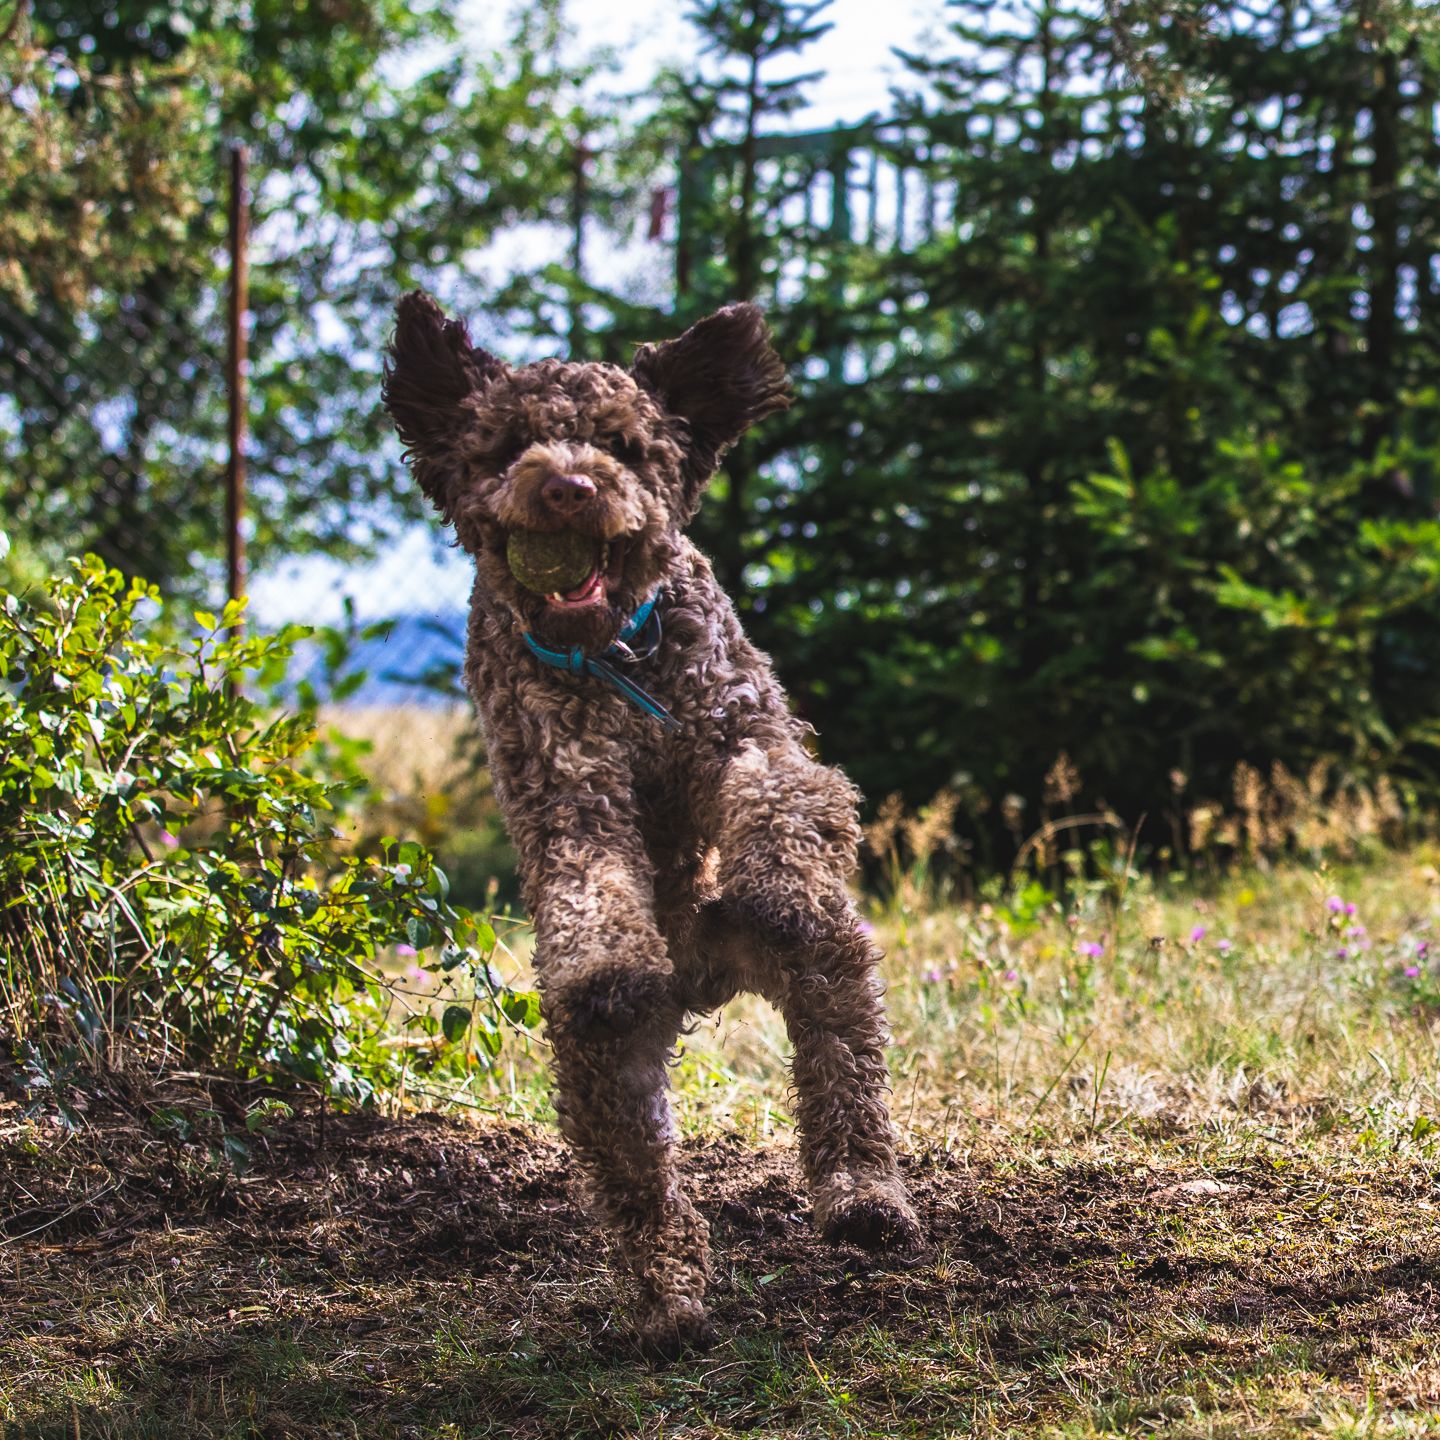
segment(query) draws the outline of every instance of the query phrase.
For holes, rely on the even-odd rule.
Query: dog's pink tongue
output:
[[[602,577],[600,572],[597,568],[582,585],[571,591],[564,593],[564,600],[575,602],[582,601],[588,598],[595,592],[602,581]]]

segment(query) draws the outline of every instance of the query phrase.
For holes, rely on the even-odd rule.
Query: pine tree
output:
[[[710,514],[714,548],[830,756],[846,762],[872,796],[899,788],[914,802],[961,776],[992,797],[1011,791],[1038,810],[1045,775],[1062,749],[1076,761],[1092,795],[1131,816],[1153,811],[1179,769],[1196,792],[1225,802],[1236,762],[1306,764],[1325,756],[1371,774],[1390,767],[1434,788],[1440,540],[1434,517],[1435,411],[1433,62],[1424,18],[1400,5],[1297,10],[1287,3],[1206,10],[1141,36],[1163,50],[1166,84],[1137,72],[1135,38],[1077,0],[978,0],[953,6],[953,52],[911,59],[917,83],[898,125],[831,141],[908,167],[928,220],[899,241],[825,223],[784,224],[793,196],[820,193],[834,153],[791,165],[774,188],[746,191],[734,152],[698,152],[685,303],[714,304],[752,273],[802,380],[799,405],[740,457]],[[993,811],[979,838],[1004,841]],[[747,265],[736,238],[758,237]]]
[[[1100,796],[1132,816],[1152,807],[1173,767],[1222,801],[1237,760],[1303,765],[1323,755],[1362,769],[1400,768],[1435,783],[1432,715],[1440,696],[1434,591],[1440,548],[1432,498],[1435,339],[1426,314],[1434,267],[1432,85],[1425,28],[1408,7],[1336,7],[1249,6],[1170,35],[1165,58],[1185,103],[1133,74],[1133,44],[1078,5],[957,4],[956,53],[913,64],[930,89],[909,114],[936,141],[926,168],[959,197],[956,231],[891,263],[887,281],[896,300],[924,298],[923,341],[871,379],[907,405],[876,406],[866,444],[877,456],[917,442],[906,527],[883,522],[878,548],[910,533],[918,568],[862,621],[825,615],[816,628],[842,628],[885,694],[904,693],[909,722],[899,736],[881,708],[839,697],[828,729],[846,736],[871,787],[902,786],[915,800],[962,768],[1033,801],[1055,753],[1066,749]],[[894,633],[903,635],[904,665],[893,663]]]
[[[812,158],[787,156],[786,120],[805,104],[807,88],[820,78],[819,71],[780,74],[831,28],[822,18],[831,0],[704,0],[687,14],[700,40],[699,62],[693,75],[671,77],[663,113],[680,143],[679,232],[677,239],[677,301],[671,325],[678,328],[723,303],[756,299],[769,311],[787,358],[795,358],[807,321],[805,297],[795,297],[783,307],[779,300],[786,265],[807,249],[809,228],[783,222],[784,206],[807,189],[816,164]],[[747,568],[770,548],[765,518],[774,501],[774,481],[768,464],[786,442],[783,422],[771,422],[761,437],[747,437],[730,452],[696,528],[700,540],[713,555],[721,581],[736,595],[747,589]]]

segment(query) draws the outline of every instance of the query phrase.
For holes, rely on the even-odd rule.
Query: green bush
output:
[[[488,921],[448,902],[448,879],[422,845],[388,839],[374,856],[345,853],[334,821],[365,782],[342,742],[316,743],[313,712],[285,713],[248,696],[278,685],[300,626],[274,636],[238,636],[239,609],[193,617],[200,630],[171,641],[155,619],[157,593],[89,557],[28,596],[0,590],[0,959],[0,1030],[31,1090],[44,1086],[60,1064],[105,1067],[183,1061],[250,1075],[289,1076],[356,1103],[397,1081],[416,1045],[393,1033],[398,1024],[420,1030],[426,1064],[491,1064],[507,1021],[529,1026],[539,1017],[535,996],[506,988],[492,967],[498,939]],[[416,1003],[385,972],[396,946],[412,949],[425,974]]]

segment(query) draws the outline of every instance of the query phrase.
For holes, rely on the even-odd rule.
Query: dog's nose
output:
[[[596,495],[596,484],[584,475],[569,474],[552,476],[545,481],[541,490],[541,498],[550,509],[563,513],[573,513]]]

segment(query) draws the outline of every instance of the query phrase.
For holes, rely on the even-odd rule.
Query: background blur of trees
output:
[[[224,429],[226,145],[248,143],[255,189],[250,289],[256,553],[360,546],[410,501],[375,399],[378,353],[398,289],[426,283],[477,309],[488,296],[465,288],[457,259],[511,223],[565,215],[577,73],[554,62],[559,20],[552,4],[529,6],[503,56],[473,56],[460,44],[453,5],[418,7],[396,1],[173,0],[165,5],[35,0],[0,55],[0,396],[0,506],[11,529],[46,553],[90,546],[109,561],[163,583],[180,581],[218,554]]]
[[[917,803],[944,785],[1041,806],[1045,774],[1066,751],[1090,795],[1130,817],[1161,812],[1175,789],[1225,800],[1237,761],[1302,769],[1324,757],[1362,778],[1386,774],[1424,799],[1440,794],[1440,21],[1411,0],[1220,4],[956,0],[944,44],[913,58],[891,114],[847,132],[794,140],[806,47],[826,22],[823,5],[706,0],[695,8],[696,59],[632,99],[606,98],[591,63],[570,59],[558,11],[532,7],[500,55],[468,52],[445,0],[423,11],[381,0],[291,5],[37,3],[0,58],[0,510],[33,555],[89,545],[165,584],[182,585],[218,553],[223,140],[248,139],[257,180],[254,373],[257,553],[350,548],[419,513],[375,409],[375,369],[393,295],[418,282],[475,319],[476,332],[624,362],[634,341],[671,333],[713,305],[748,295],[767,305],[803,399],[734,452],[701,520],[702,539],[832,758],[876,798],[896,790]],[[679,195],[672,294],[608,293],[586,256],[631,234],[659,185]],[[580,260],[486,284],[464,256],[523,221],[572,222],[579,179],[588,216]]]

